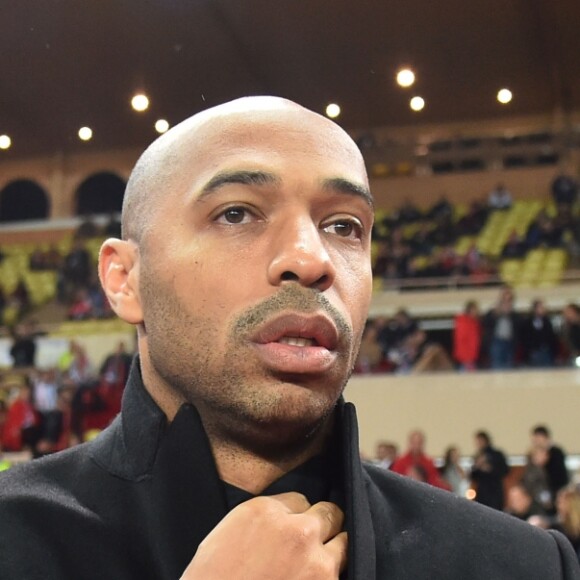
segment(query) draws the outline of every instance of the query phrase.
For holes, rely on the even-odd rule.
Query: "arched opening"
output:
[[[126,184],[122,179],[113,173],[105,172],[101,172],[91,176],[81,183],[76,192],[76,202],[75,215],[106,214],[115,213],[121,211]]]
[[[45,219],[49,217],[49,199],[44,189],[32,180],[21,179],[10,182],[0,193],[0,222],[8,222]]]

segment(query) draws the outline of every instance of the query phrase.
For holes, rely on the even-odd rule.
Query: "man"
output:
[[[512,289],[504,286],[501,290],[497,305],[486,314],[483,319],[484,341],[488,349],[492,369],[503,370],[514,368],[516,347],[519,341],[520,321],[519,316],[514,309],[514,295]]]
[[[556,505],[556,497],[559,490],[566,486],[569,482],[569,476],[566,464],[566,456],[562,448],[554,444],[552,440],[550,431],[548,427],[544,425],[537,425],[532,430],[531,437],[532,447],[542,449],[548,452],[544,456],[545,460],[541,466],[546,476],[548,485],[550,489],[552,504]]]
[[[485,431],[480,431],[475,434],[475,442],[476,452],[471,473],[471,479],[477,486],[477,494],[476,498],[477,502],[497,510],[503,510],[505,501],[504,492],[503,481],[509,470],[504,454],[499,450],[493,447],[490,435]]]
[[[138,162],[127,187],[123,212],[123,240],[107,240],[101,251],[100,276],[112,306],[123,319],[137,326],[139,354],[126,387],[121,416],[95,441],[6,473],[0,480],[0,562],[4,578],[48,579],[255,580],[355,579],[482,578],[580,578],[572,552],[561,536],[539,531],[435,490],[359,462],[355,409],[340,398],[354,362],[367,315],[371,291],[370,241],[372,206],[363,159],[350,138],[333,122],[280,98],[253,98],[235,101],[197,115],[159,138]]]
[[[449,490],[449,486],[442,479],[434,463],[432,458],[425,453],[425,436],[422,431],[416,430],[410,433],[408,439],[408,448],[407,452],[397,459],[391,467],[391,470],[402,475],[409,475],[410,470],[419,467],[425,475],[425,482],[436,487]]]

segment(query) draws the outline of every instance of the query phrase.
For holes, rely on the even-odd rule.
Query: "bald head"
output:
[[[241,98],[198,113],[174,127],[151,144],[138,160],[127,185],[123,205],[122,224],[123,238],[132,240],[140,244],[154,221],[154,217],[163,207],[169,196],[187,192],[193,177],[198,177],[199,164],[195,162],[202,157],[218,161],[221,146],[237,139],[243,148],[244,142],[249,146],[262,137],[255,131],[267,125],[271,134],[299,131],[319,137],[318,148],[323,156],[339,149],[350,153],[355,167],[361,168],[364,174],[364,162],[358,148],[345,131],[332,121],[291,101],[277,97],[260,96]],[[328,137],[321,148],[319,138],[321,133]],[[272,152],[283,156],[283,149]]]

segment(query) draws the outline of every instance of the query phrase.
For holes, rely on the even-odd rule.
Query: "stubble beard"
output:
[[[327,422],[350,376],[361,336],[353,337],[353,331],[342,315],[320,293],[292,285],[284,287],[276,294],[242,313],[231,324],[223,348],[215,320],[187,312],[172,288],[164,288],[158,278],[152,283],[142,277],[141,292],[145,307],[147,340],[150,363],[162,388],[197,408],[210,438],[252,450],[264,457],[298,453],[305,448]],[[309,312],[321,310],[331,317],[338,328],[341,339],[339,362],[330,375],[311,379],[311,385],[304,378],[277,375],[264,369],[254,357],[247,338],[257,326],[283,310]]]

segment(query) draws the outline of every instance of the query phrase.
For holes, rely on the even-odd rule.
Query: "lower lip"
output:
[[[337,357],[337,353],[320,346],[307,346],[303,347],[290,345],[276,342],[261,344],[254,344],[260,357],[268,367],[275,371],[284,373],[311,374],[323,373],[329,370],[335,362]]]

